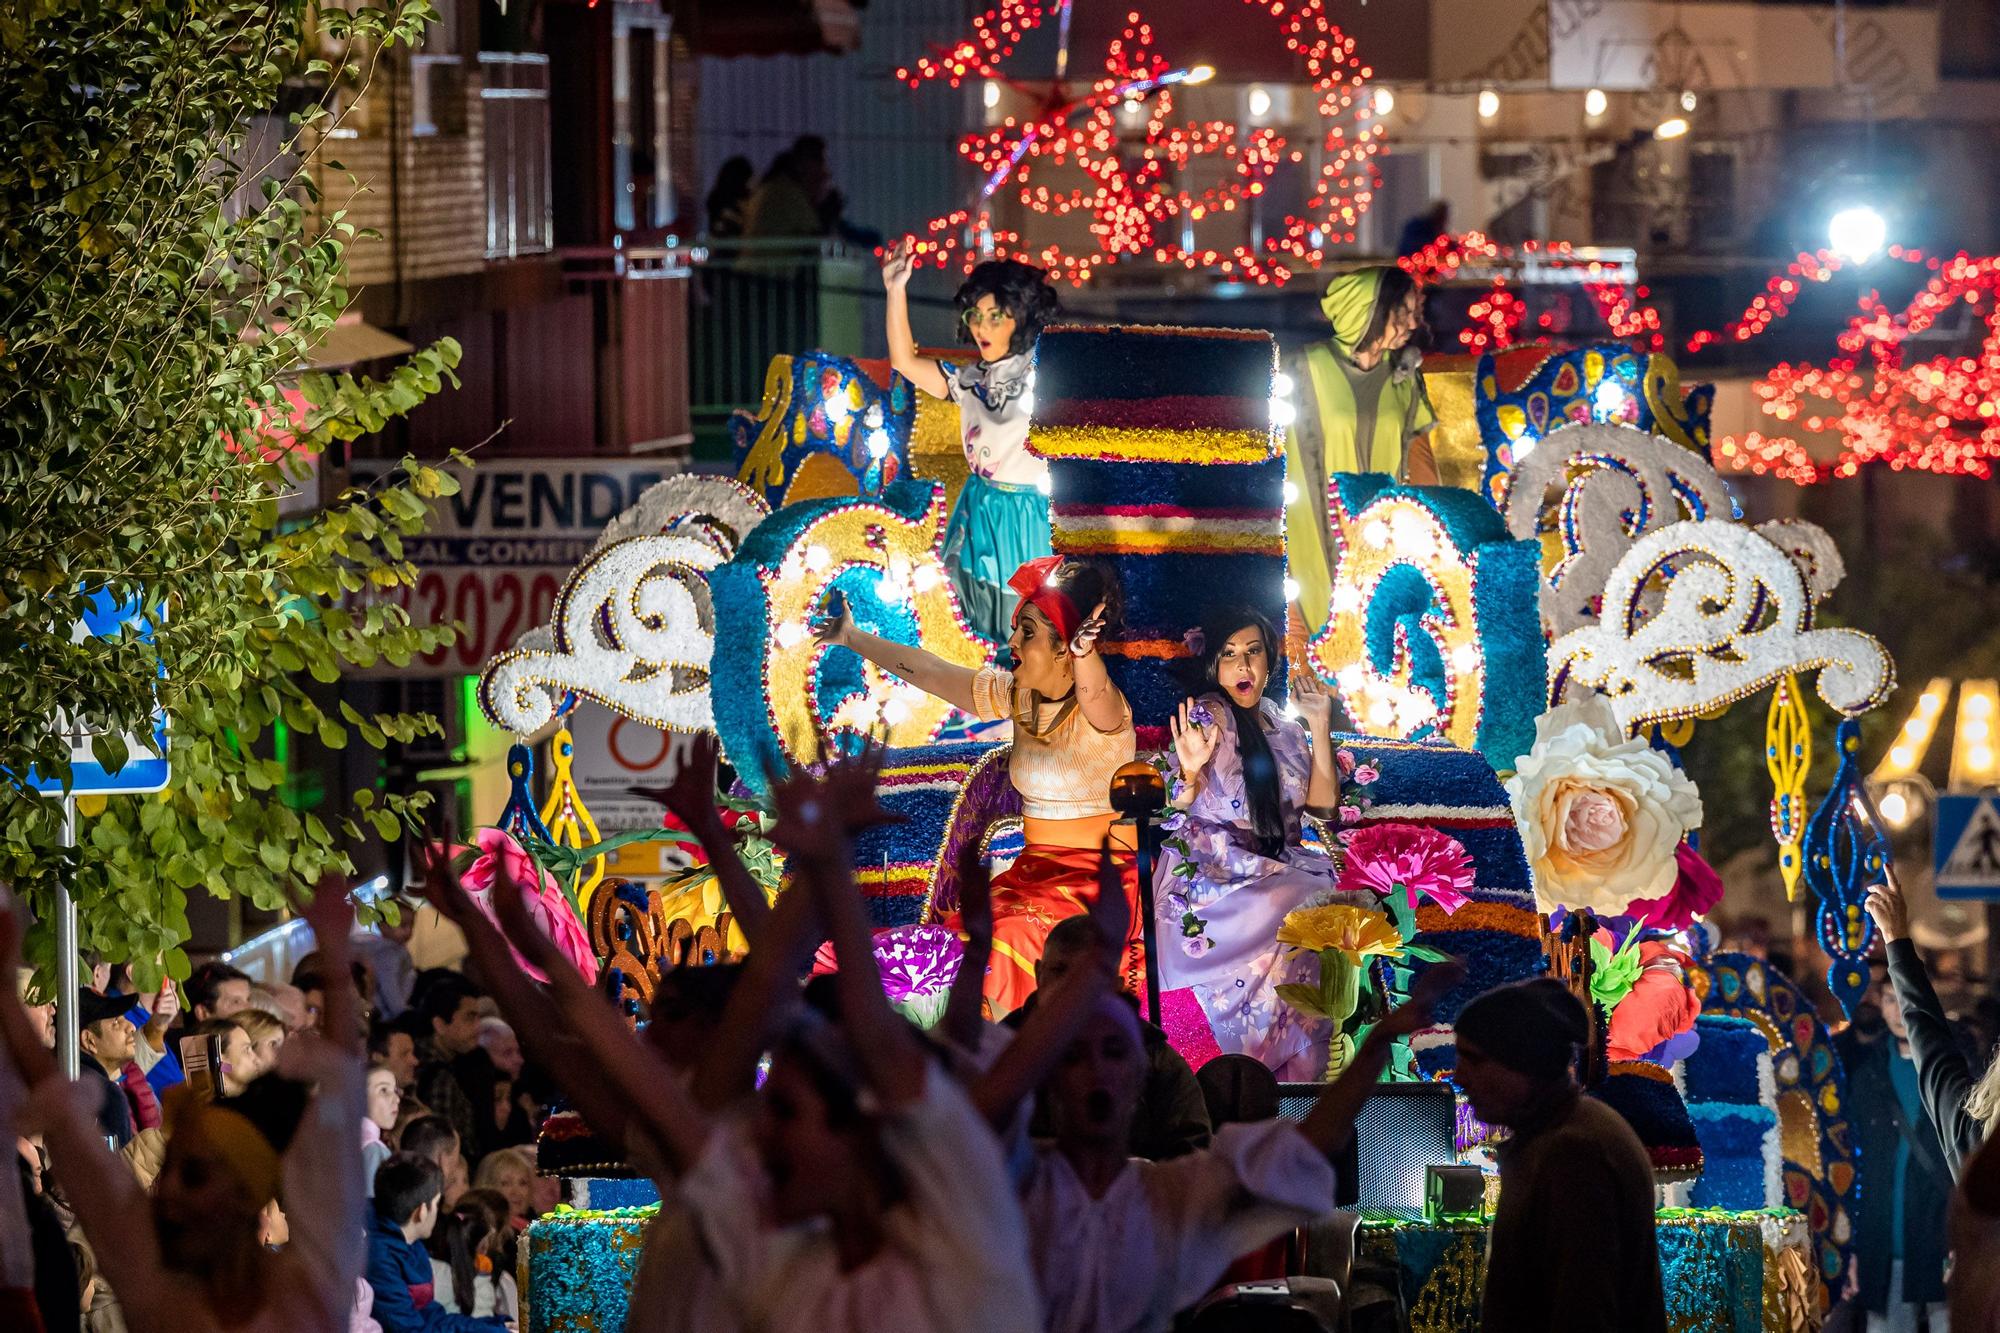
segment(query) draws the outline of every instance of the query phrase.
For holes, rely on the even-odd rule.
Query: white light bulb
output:
[[[1516,463],[1527,457],[1539,443],[1539,439],[1535,435],[1525,433],[1515,439],[1512,446],[1513,457]]]
[[[1966,716],[1972,718],[1981,718],[1989,716],[1992,710],[1992,700],[1984,694],[1975,694],[1964,699],[1963,710]]]
[[[1271,94],[1261,86],[1253,85],[1247,92],[1246,103],[1250,116],[1254,119],[1260,119],[1269,113],[1272,103]]]
[[[1988,745],[1974,745],[1967,751],[1967,763],[1969,768],[1977,773],[1982,773],[1992,768],[1994,761],[1994,750]]]
[[[882,714],[884,721],[891,725],[897,725],[905,721],[909,716],[909,708],[900,698],[892,697],[883,705]]]
[[[1052,493],[1052,479],[1048,473],[1044,473],[1036,478],[1035,484],[1037,489],[1042,495],[1047,496]]]
[[[1654,133],[1657,139],[1668,140],[1685,136],[1689,130],[1689,121],[1680,117],[1674,117],[1663,122],[1657,126]]]
[[[1477,95],[1477,114],[1481,120],[1490,121],[1497,117],[1500,109],[1500,98],[1497,92],[1491,89],[1484,89]]]
[[[1881,251],[1886,241],[1886,223],[1881,214],[1871,207],[1861,205],[1842,209],[1832,217],[1828,228],[1829,248],[1842,258],[1862,264]]]
[[[1272,425],[1280,427],[1289,426],[1296,420],[1297,410],[1287,398],[1273,397],[1269,401],[1269,414]]]
[[[1884,795],[1879,802],[1879,808],[1883,817],[1892,827],[1901,828],[1908,822],[1909,812],[1908,803],[1902,793],[1893,791]]]
[[[1283,594],[1287,602],[1296,601],[1301,591],[1301,586],[1298,580],[1288,576],[1283,579]]]
[[[1298,486],[1288,479],[1282,483],[1283,503],[1288,506],[1296,503],[1300,494]]]
[[[1584,108],[1587,116],[1593,119],[1603,117],[1608,107],[1608,97],[1602,89],[1592,88],[1585,93]]]
[[[1370,722],[1377,727],[1387,728],[1394,723],[1396,715],[1395,705],[1388,699],[1377,699],[1369,708],[1368,715]]]
[[[1292,377],[1288,374],[1281,371],[1274,375],[1272,386],[1272,394],[1277,397],[1290,398],[1293,394],[1296,386]]]
[[[1698,103],[1697,94],[1691,90],[1684,90],[1680,95],[1680,104],[1683,111],[1691,113],[1696,110]]]
[[[814,543],[806,549],[805,564],[810,571],[817,573],[826,571],[832,565],[832,556],[828,548]]]
[[[852,414],[853,409],[847,398],[844,390],[840,390],[824,398],[822,406],[828,420],[835,423],[844,420]]]
[[[1191,85],[1197,85],[1205,83],[1213,79],[1216,72],[1213,66],[1205,64],[1200,64],[1189,69],[1185,77],[1185,82]]]
[[[1372,92],[1371,103],[1374,114],[1379,117],[1386,117],[1392,113],[1396,104],[1395,94],[1387,87],[1376,87]]]
[[[1892,748],[1889,754],[1890,761],[1895,767],[1906,769],[1912,766],[1914,762],[1914,752],[1910,747],[1899,745]]]
[[[1482,661],[1482,655],[1476,644],[1466,643],[1458,646],[1453,653],[1453,664],[1460,674],[1470,674],[1478,669]]]
[[[1001,99],[1001,90],[999,84],[995,81],[989,80],[984,83],[982,95],[985,108],[991,109],[997,108]]]
[[[1600,417],[1609,418],[1621,413],[1627,401],[1627,394],[1620,384],[1612,379],[1607,379],[1599,384],[1593,395],[1594,406]]]
[[[886,431],[879,428],[870,432],[867,437],[867,447],[871,458],[879,459],[885,456],[890,452],[892,447],[890,439]]]
[[[1967,742],[1980,743],[1988,741],[1991,735],[1991,724],[1983,718],[1969,718],[1962,729],[1963,737]]]

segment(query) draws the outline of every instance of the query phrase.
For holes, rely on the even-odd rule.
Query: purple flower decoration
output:
[[[1198,657],[1204,654],[1206,647],[1205,633],[1199,627],[1187,630],[1183,637],[1183,642],[1191,655]]]
[[[1213,942],[1204,934],[1183,938],[1182,945],[1184,951],[1190,958],[1200,958],[1213,948]]]
[[[922,925],[883,932],[875,937],[874,951],[885,994],[892,1005],[921,1026],[930,1026],[940,1018],[964,956],[964,943],[955,932],[935,925]]]

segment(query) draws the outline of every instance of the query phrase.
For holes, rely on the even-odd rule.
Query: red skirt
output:
[[[1035,971],[1048,935],[1057,922],[1085,912],[1098,893],[1099,850],[1030,843],[1010,868],[991,882],[994,929],[993,955],[984,990],[989,1015],[996,1020],[1017,1009],[1036,988]],[[1136,858],[1130,850],[1114,849],[1113,856],[1132,909],[1131,923],[1121,961],[1121,981],[1127,992],[1143,998],[1145,976],[1138,893]]]

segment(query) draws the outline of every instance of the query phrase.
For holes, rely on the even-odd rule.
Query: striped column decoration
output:
[[[1237,603],[1254,607],[1282,632],[1284,613],[1283,443],[1269,416],[1278,351],[1264,331],[1164,327],[1062,326],[1043,332],[1036,349],[1036,408],[1028,446],[1051,464],[1052,549],[1066,556],[1104,560],[1114,567],[1124,594],[1124,626],[1119,638],[1101,645],[1114,681],[1132,704],[1142,749],[1163,746],[1168,716],[1184,695],[1170,671],[1172,660],[1190,655],[1183,636],[1212,614]]]

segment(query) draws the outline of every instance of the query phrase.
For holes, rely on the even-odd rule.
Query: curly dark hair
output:
[[[1202,628],[1202,649],[1180,673],[1191,697],[1213,692],[1231,712],[1243,772],[1253,836],[1259,851],[1267,857],[1278,857],[1285,845],[1287,828],[1283,812],[1281,781],[1257,708],[1244,708],[1218,686],[1220,656],[1229,639],[1244,629],[1256,629],[1263,639],[1266,661],[1274,680],[1281,666],[1281,640],[1270,621],[1253,608],[1238,606],[1224,609],[1207,618]]]
[[[1044,269],[1015,260],[991,260],[975,266],[955,293],[953,301],[960,342],[971,343],[972,336],[964,321],[966,312],[976,308],[983,297],[992,296],[997,306],[1014,317],[1016,324],[1009,347],[1010,356],[1029,349],[1040,332],[1058,312],[1058,296]]]
[[[1116,575],[1108,564],[1090,560],[1065,559],[1052,574],[1053,586],[1069,598],[1076,607],[1079,616],[1087,618],[1100,602],[1105,606],[1104,638],[1114,637],[1122,627],[1122,592]]]

